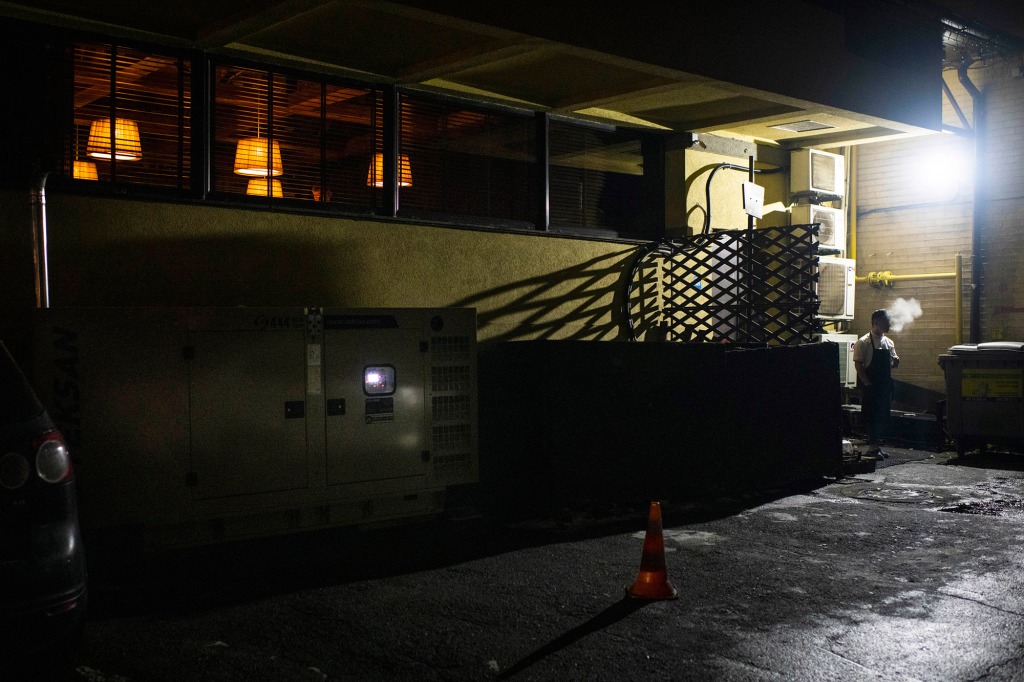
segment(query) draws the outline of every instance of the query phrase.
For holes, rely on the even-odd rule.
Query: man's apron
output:
[[[891,367],[891,353],[884,347],[874,348],[874,337],[870,336],[873,349],[871,361],[866,371],[872,385],[866,387],[866,396],[865,407],[868,408],[867,421],[869,440],[877,442],[886,432],[889,423],[892,392]]]

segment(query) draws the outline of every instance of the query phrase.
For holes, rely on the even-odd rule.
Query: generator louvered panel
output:
[[[452,396],[443,395],[432,397],[432,419],[435,423],[440,422],[465,421],[471,419],[470,401],[468,395],[458,395]]]
[[[432,458],[435,474],[445,478],[462,476],[472,470],[474,442],[473,430],[471,424],[467,423],[460,424],[434,425],[432,429]]]
[[[470,424],[455,424],[453,425],[435,425],[432,430],[434,449],[439,452],[468,451],[472,445],[472,430]]]
[[[432,359],[434,362],[443,361],[465,361],[470,357],[471,347],[469,338],[465,336],[436,336],[432,338]]]
[[[472,456],[470,452],[461,452],[457,453],[436,455],[434,459],[435,468],[442,470],[454,468],[465,469],[471,468]]]
[[[675,341],[786,344],[812,343],[823,328],[817,316],[820,305],[816,284],[819,276],[817,224],[717,232],[678,241],[664,241],[650,244],[637,260],[630,274],[626,299],[626,317],[634,340],[649,333]]]
[[[475,338],[464,334],[432,335],[430,343],[431,433],[431,460],[436,480],[450,483],[471,480],[475,473],[476,452],[475,411]]]
[[[469,366],[456,365],[454,366],[435,366],[431,368],[431,386],[433,392],[469,391],[472,383],[472,375]]]

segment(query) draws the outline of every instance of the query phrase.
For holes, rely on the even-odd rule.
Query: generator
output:
[[[142,530],[147,547],[183,546],[321,527],[379,522],[441,513],[449,488],[478,482],[476,313],[469,308],[404,309],[258,308],[75,308],[40,309],[34,315],[32,373],[41,398],[66,436],[79,480],[79,512],[84,529],[131,526]]]

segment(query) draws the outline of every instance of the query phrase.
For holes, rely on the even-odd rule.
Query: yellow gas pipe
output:
[[[963,284],[962,267],[962,255],[958,253],[955,257],[954,272],[908,275],[893,275],[890,271],[872,272],[865,276],[857,276],[855,281],[867,281],[871,287],[878,288],[884,286],[891,287],[895,281],[909,281],[943,279],[954,279],[955,283],[954,303],[956,331],[955,338],[955,344],[963,344],[963,331],[962,288]]]

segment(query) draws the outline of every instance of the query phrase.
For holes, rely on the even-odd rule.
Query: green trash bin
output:
[[[939,356],[939,365],[944,370],[947,398],[946,416],[948,432],[955,441],[958,456],[963,456],[967,450],[975,448],[986,449],[989,444],[1006,446],[1020,451],[1024,445],[1024,401],[1022,397],[1022,376],[1024,372],[1024,342],[987,342],[952,346],[948,353]]]

